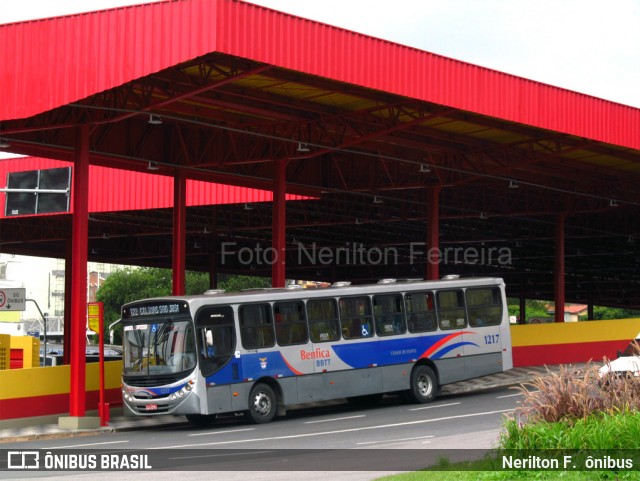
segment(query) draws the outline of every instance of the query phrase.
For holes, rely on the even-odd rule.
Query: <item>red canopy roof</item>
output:
[[[235,0],[175,0],[0,26],[0,82],[4,89],[0,105],[0,120],[24,118],[70,103],[211,52],[220,52],[298,71],[530,125],[633,148],[640,148],[640,110],[484,68]]]

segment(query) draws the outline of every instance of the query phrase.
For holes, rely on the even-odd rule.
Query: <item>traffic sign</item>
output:
[[[90,330],[96,333],[100,333],[100,323],[104,320],[103,313],[103,302],[89,302],[88,305],[88,326]]]
[[[0,312],[5,311],[26,311],[26,288],[0,288]]]

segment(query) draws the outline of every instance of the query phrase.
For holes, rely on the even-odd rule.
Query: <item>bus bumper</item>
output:
[[[175,415],[192,414],[201,412],[201,403],[199,398],[195,392],[190,392],[185,395],[176,399],[171,399],[167,397],[143,399],[128,397],[123,399],[124,414],[127,416],[151,416],[171,414]]]

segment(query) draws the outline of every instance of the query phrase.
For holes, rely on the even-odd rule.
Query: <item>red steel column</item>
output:
[[[439,244],[439,197],[441,186],[431,186],[426,189],[427,216],[426,225],[426,247],[425,251],[426,259],[426,280],[437,280],[439,276],[440,249]]]
[[[555,266],[554,273],[555,295],[554,304],[555,302],[555,322],[564,322],[565,292],[565,233],[564,226],[566,217],[566,213],[561,213],[556,216],[555,229]]]
[[[272,267],[272,287],[284,287],[286,266],[285,258],[286,252],[285,246],[286,224],[286,160],[281,160],[274,163],[273,215],[272,226],[272,250],[274,257]]]
[[[185,272],[186,268],[186,178],[182,172],[178,172],[174,178],[174,195],[173,218],[173,233],[172,274],[172,291],[173,295],[184,295],[186,292],[186,276]]]
[[[71,350],[70,361],[70,415],[74,417],[83,417],[85,413],[86,342],[87,308],[87,272],[88,250],[88,201],[89,179],[89,125],[83,125],[76,130],[75,159],[73,177],[72,251],[71,276],[71,337],[70,346]]]

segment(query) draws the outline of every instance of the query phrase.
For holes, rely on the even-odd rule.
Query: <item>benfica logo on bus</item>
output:
[[[267,357],[262,357],[264,358],[259,358],[260,363],[260,367],[263,369],[266,369],[267,365]]]

